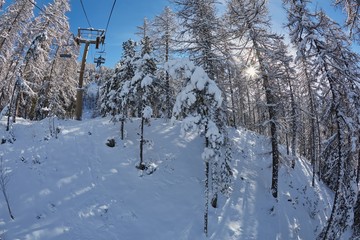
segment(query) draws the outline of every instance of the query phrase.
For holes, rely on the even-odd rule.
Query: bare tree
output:
[[[157,56],[161,64],[165,64],[169,62],[171,54],[174,48],[174,37],[176,30],[177,26],[175,22],[175,15],[169,7],[166,7],[160,15],[155,17],[152,26],[151,33],[154,44],[154,52]],[[171,118],[171,112],[174,101],[173,97],[174,91],[173,87],[171,85],[171,80],[169,75],[166,71],[161,81],[165,81],[164,86],[165,103],[163,108],[165,113],[165,117]]]
[[[242,43],[241,48],[244,49],[243,55],[247,55],[258,69],[258,79],[263,82],[259,85],[258,89],[262,89],[261,95],[264,95],[264,111],[258,113],[265,116],[263,118],[266,123],[269,123],[270,129],[272,161],[272,182],[271,189],[273,197],[277,199],[278,193],[278,177],[279,161],[278,136],[279,132],[277,124],[278,100],[275,89],[276,85],[276,78],[274,77],[278,72],[278,67],[273,64],[274,58],[278,51],[275,43],[282,40],[280,37],[270,32],[270,21],[267,13],[266,0],[231,0],[228,5],[229,14],[232,20],[234,38],[239,38]]]
[[[14,217],[11,210],[9,201],[7,193],[7,186],[9,182],[9,173],[5,167],[4,166],[3,159],[1,156],[0,161],[0,186],[1,192],[2,192],[5,199],[10,217],[14,220]]]

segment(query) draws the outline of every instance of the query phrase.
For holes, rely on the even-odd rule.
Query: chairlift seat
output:
[[[94,59],[94,63],[98,64],[97,65],[97,66],[101,66],[100,65],[105,63],[105,55],[106,55],[104,51],[100,51],[102,52],[98,52],[95,56]]]
[[[62,58],[71,58],[72,56],[72,54],[66,53],[61,53],[59,56]]]
[[[94,63],[98,63],[102,64],[105,63],[105,58],[101,56],[99,57],[94,58]]]

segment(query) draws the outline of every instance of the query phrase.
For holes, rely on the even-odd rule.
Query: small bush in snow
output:
[[[115,147],[116,143],[115,139],[111,138],[112,139],[107,139],[106,145],[109,147]]]

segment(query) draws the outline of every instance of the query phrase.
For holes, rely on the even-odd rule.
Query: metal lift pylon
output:
[[[98,49],[100,44],[104,44],[105,40],[105,30],[100,29],[88,28],[79,28],[77,37],[75,37],[75,42],[79,45],[82,43],[86,44],[85,45],[84,50],[82,58],[81,66],[79,74],[79,79],[76,97],[76,101],[75,116],[76,120],[82,120],[83,96],[84,89],[83,88],[83,80],[86,60],[90,44],[95,44],[95,48]]]

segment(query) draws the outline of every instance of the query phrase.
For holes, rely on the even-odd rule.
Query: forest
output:
[[[140,118],[139,137],[139,161],[136,167],[141,172],[151,167],[144,160],[145,131],[151,119],[181,120],[183,132],[194,131],[204,139],[202,158],[204,162],[205,182],[204,234],[208,232],[208,208],[216,207],[219,195],[228,196],[232,194],[231,139],[228,134],[228,128],[245,129],[270,138],[272,164],[271,193],[275,200],[279,194],[279,169],[285,158],[295,168],[297,156],[307,158],[312,168],[312,186],[316,185],[316,180],[323,182],[335,193],[331,214],[316,239],[340,239],[344,232],[352,231],[352,239],[360,239],[360,56],[355,49],[360,42],[360,5],[358,0],[332,0],[332,7],[344,15],[344,22],[333,20],[321,9],[315,8],[316,1],[306,0],[282,0],[288,18],[283,21],[287,36],[274,33],[267,0],[225,0],[220,9],[216,0],[171,0],[162,13],[152,19],[145,18],[137,33],[138,42],[130,39],[122,44],[121,57],[114,68],[87,64],[85,70],[85,86],[80,89],[84,94],[84,109],[93,109],[92,117],[108,117],[119,126],[121,139],[126,138],[127,123]],[[79,90],[78,81],[80,46],[75,41],[66,15],[70,10],[70,0],[54,0],[35,16],[34,12],[36,5],[30,0],[15,0],[0,12],[0,117],[7,119],[6,131],[11,131],[11,126],[20,118],[37,121],[56,116],[60,119],[74,119],[76,94]],[[96,94],[88,94],[92,83],[99,87]],[[286,147],[286,158],[279,150],[280,145]],[[0,0],[1,6],[6,2]]]

